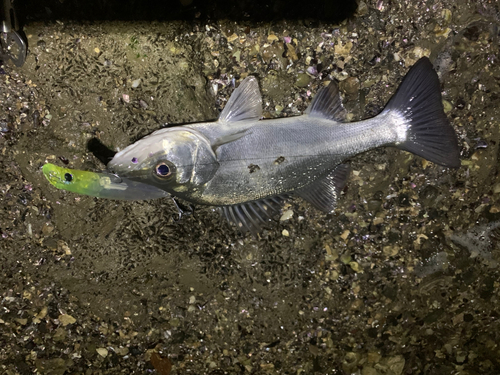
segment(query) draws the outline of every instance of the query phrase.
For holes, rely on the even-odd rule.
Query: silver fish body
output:
[[[373,118],[353,123],[342,122],[345,115],[336,84],[332,83],[318,93],[304,115],[270,120],[262,120],[262,103],[257,81],[253,76],[245,79],[235,91],[216,122],[192,124],[159,130],[118,152],[108,165],[109,169],[121,177],[155,186],[175,196],[194,203],[221,207],[228,220],[245,229],[255,231],[279,210],[284,195],[299,195],[324,212],[332,212],[350,171],[343,162],[355,155],[382,146],[395,146],[414,153],[444,166],[456,167],[460,165],[457,138],[443,111],[438,78],[429,60],[424,57],[410,70],[400,87],[382,113]]]
[[[241,133],[241,137],[218,147],[215,153],[218,167],[212,178],[199,188],[195,198],[198,203],[220,206],[256,200],[301,189],[327,174],[343,161],[355,155],[377,147],[397,143],[400,139],[395,128],[386,125],[395,121],[389,113],[383,116],[353,124],[344,124],[331,120],[311,117],[307,115],[264,121],[251,121]],[[207,125],[203,124],[191,126],[210,140],[211,128],[218,126],[213,124]]]

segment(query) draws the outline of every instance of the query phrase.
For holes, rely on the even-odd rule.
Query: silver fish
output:
[[[443,110],[439,79],[428,58],[422,58],[411,68],[395,94],[381,113],[374,118],[352,123],[344,123],[345,114],[336,83],[332,81],[328,86],[319,91],[303,115],[262,121],[262,101],[256,77],[248,76],[233,93],[217,121],[191,124],[161,129],[118,152],[110,162],[107,168],[120,177],[154,186],[188,202],[220,207],[227,219],[242,230],[255,232],[278,213],[285,197],[292,195],[300,196],[322,212],[332,212],[349,174],[349,167],[343,162],[355,155],[382,146],[394,146],[413,153],[443,166],[457,168],[460,164],[457,137]],[[147,194],[140,198],[148,198]]]

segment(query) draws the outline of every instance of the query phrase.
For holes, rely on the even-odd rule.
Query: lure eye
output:
[[[72,174],[68,173],[65,173],[64,178],[66,182],[70,182],[74,179],[73,178]]]
[[[155,172],[158,177],[164,178],[168,177],[172,174],[172,170],[171,169],[165,162],[160,162],[155,168]]]

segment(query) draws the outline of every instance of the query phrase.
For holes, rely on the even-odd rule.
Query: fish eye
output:
[[[66,182],[70,182],[74,179],[73,178],[72,174],[68,173],[65,173],[64,178]]]
[[[172,168],[164,162],[161,162],[157,164],[155,168],[155,173],[157,177],[164,178],[169,177],[172,173]]]

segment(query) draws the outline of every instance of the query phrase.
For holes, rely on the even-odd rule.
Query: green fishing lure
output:
[[[75,193],[102,198],[129,200],[154,199],[171,196],[167,192],[150,185],[118,177],[110,173],[103,172],[99,173],[72,169],[60,167],[50,163],[46,163],[42,168],[43,174],[51,184],[57,188]]]

